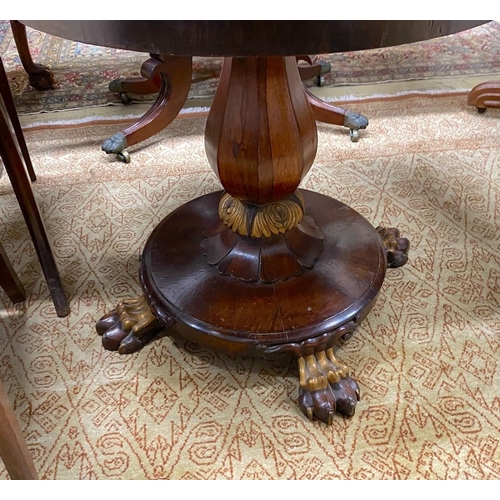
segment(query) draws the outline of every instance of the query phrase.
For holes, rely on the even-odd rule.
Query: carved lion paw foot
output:
[[[351,129],[357,130],[362,129],[366,129],[369,123],[368,119],[364,116],[360,114],[351,111],[347,111],[344,118],[344,126]]]
[[[119,131],[107,139],[102,143],[101,149],[108,154],[117,154],[121,152],[127,148],[127,142],[126,137],[123,132]]]
[[[379,225],[376,229],[379,234],[386,249],[388,267],[395,268],[405,265],[408,260],[408,255],[410,244],[409,239],[400,237],[400,231],[396,228],[386,228]]]
[[[127,299],[121,302],[116,308],[101,318],[96,325],[96,329],[99,335],[102,335],[102,342],[105,349],[112,351],[117,351],[121,354],[128,354],[139,350],[154,338],[164,325],[158,321],[151,311],[144,297],[142,296],[136,299]]]
[[[349,371],[347,367],[336,359],[333,353],[333,349],[329,348],[325,351],[318,352],[314,354],[299,358],[300,385],[298,402],[302,412],[311,420],[315,417],[326,424],[332,424],[334,414],[338,412],[348,416],[354,415],[356,405],[361,396],[357,382],[349,376]]]

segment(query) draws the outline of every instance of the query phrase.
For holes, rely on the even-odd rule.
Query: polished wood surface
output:
[[[23,155],[11,119],[17,120],[17,115],[11,115],[4,102],[3,96],[10,92],[2,62],[0,57],[0,156],[2,160],[29,231],[43,271],[58,316],[66,316],[69,312],[69,306],[67,297],[65,293],[39,208],[34,195]],[[19,126],[18,131],[23,142],[22,132]]]
[[[487,108],[500,108],[500,81],[490,81],[479,84],[472,89],[468,96],[468,105],[476,107],[479,112],[485,112]]]
[[[318,54],[369,49],[424,40],[453,33],[479,25],[487,21],[452,21],[448,20],[430,21],[393,21],[389,20],[371,21],[307,21],[297,20],[275,21],[164,21],[127,21],[65,21],[23,20],[22,23],[38,30],[60,37],[96,45],[133,50],[150,53],[183,56],[294,56],[304,54]]]
[[[294,192],[312,164],[317,150],[317,135],[315,121],[302,86],[295,58],[270,57],[266,58],[226,58],[206,126],[205,143],[208,160],[227,192],[239,200],[257,204],[263,204],[278,200]]]
[[[142,79],[129,82],[123,82],[123,88],[143,90],[148,90],[150,85],[155,85],[159,94],[153,106],[135,123],[123,130],[115,134],[103,142],[102,149],[107,153],[120,153],[128,147],[143,141],[162,130],[176,118],[186,101],[191,84],[192,64],[192,57],[159,56],[150,58],[143,64],[141,69]]]
[[[206,195],[184,205],[161,222],[151,235],[142,254],[141,265],[142,281],[146,294],[156,306],[180,323],[179,328],[197,342],[215,347],[215,340],[206,336],[217,338],[223,349],[242,354],[264,354],[263,346],[295,343],[333,331],[354,318],[364,318],[364,311],[375,298],[382,284],[387,267],[385,249],[376,230],[359,214],[337,200],[309,191],[300,190],[307,208],[306,215],[314,220],[323,235],[324,249],[319,260],[309,271],[305,269],[292,279],[279,280],[271,286],[261,280],[248,282],[234,278],[208,262],[200,247],[207,238],[224,230],[225,226],[218,216],[218,205],[223,192]],[[282,239],[281,234],[265,239],[270,248]],[[258,244],[258,239],[241,237],[241,243],[249,246]]]

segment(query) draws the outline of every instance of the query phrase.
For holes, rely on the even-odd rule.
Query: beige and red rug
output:
[[[412,244],[409,264],[389,272],[378,303],[356,334],[338,352],[361,384],[362,399],[352,420],[337,416],[332,426],[306,420],[297,407],[298,385],[296,363],[242,359],[207,351],[172,335],[158,339],[135,355],[124,356],[104,351],[94,329],[95,320],[122,298],[139,293],[137,278],[139,252],[154,226],[173,209],[193,198],[221,187],[207,163],[203,145],[204,118],[181,119],[136,149],[128,166],[101,152],[98,145],[115,130],[115,125],[30,131],[26,135],[39,180],[34,185],[65,285],[71,297],[71,314],[62,320],[56,316],[19,208],[6,177],[0,180],[0,238],[30,295],[26,303],[14,306],[0,293],[0,376],[13,403],[41,478],[49,479],[500,479],[500,110],[480,114],[466,106],[466,97],[419,98],[358,104],[371,123],[357,144],[351,143],[345,130],[320,124],[318,157],[302,186],[333,196],[355,208],[372,223],[399,227]],[[0,463],[0,479],[8,477]]]

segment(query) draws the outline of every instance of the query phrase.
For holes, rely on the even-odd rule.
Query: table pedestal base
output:
[[[395,266],[405,263],[408,243],[396,230],[376,229],[358,213],[338,201],[310,191],[298,190],[304,202],[306,218],[321,236],[322,246],[315,261],[301,267],[300,272],[285,279],[269,280],[251,273],[244,279],[215,263],[210,263],[207,254],[207,241],[228,229],[221,221],[218,210],[222,192],[208,194],[185,204],[165,218],[155,229],[147,242],[142,256],[140,278],[144,296],[122,302],[118,307],[98,321],[97,330],[103,337],[103,344],[106,349],[127,353],[140,349],[155,336],[160,329],[172,326],[181,335],[205,347],[239,355],[250,355],[268,358],[283,354],[296,356],[299,367],[299,406],[306,416],[330,423],[336,411],[353,416],[360,389],[346,366],[335,357],[333,347],[340,339],[347,340],[371,309],[384,280],[388,260]],[[272,255],[280,261],[283,234],[254,238],[237,235],[237,241],[226,254],[231,256],[234,268],[256,265],[265,266],[266,255]],[[294,253],[292,244],[286,252],[302,262],[300,256]],[[252,246],[260,245],[258,253]]]

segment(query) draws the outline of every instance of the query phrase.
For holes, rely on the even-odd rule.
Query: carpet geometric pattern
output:
[[[39,179],[34,186],[63,280],[71,299],[71,314],[64,319],[56,316],[24,223],[6,176],[0,180],[0,239],[29,293],[26,303],[14,305],[0,292],[0,376],[13,403],[41,479],[133,479],[156,478],[187,479],[500,479],[500,174],[500,111],[489,110],[484,116],[466,106],[466,97],[419,98],[359,104],[359,109],[371,123],[358,143],[351,143],[345,130],[320,124],[318,155],[302,186],[335,197],[364,215],[371,223],[397,227],[412,241],[408,265],[389,271],[375,307],[353,337],[337,351],[360,383],[362,398],[352,419],[335,416],[333,426],[308,421],[297,408],[298,385],[296,361],[237,358],[206,350],[168,332],[136,354],[123,356],[103,350],[93,323],[120,299],[140,293],[137,278],[140,251],[154,226],[172,210],[195,197],[221,188],[206,160],[203,139],[205,118],[179,119],[136,151],[133,161],[127,166],[100,152],[99,144],[115,130],[113,126],[31,131],[25,134]],[[0,478],[8,477],[0,463]]]

